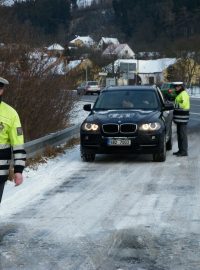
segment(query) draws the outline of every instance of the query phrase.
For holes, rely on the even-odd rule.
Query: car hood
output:
[[[142,110],[115,110],[105,110],[101,111],[94,111],[87,117],[86,121],[100,123],[124,123],[122,122],[131,123],[139,123],[152,122],[157,121],[160,117],[161,113],[160,111]]]

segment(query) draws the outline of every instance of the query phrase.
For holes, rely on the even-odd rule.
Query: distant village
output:
[[[142,52],[137,55],[138,60],[135,53],[129,45],[125,43],[121,44],[117,38],[107,37],[102,37],[97,44],[90,36],[78,36],[69,42],[68,47],[68,51],[74,50],[85,47],[95,50],[100,51],[103,58],[112,59],[116,59],[108,65],[103,68],[101,72],[99,72],[99,80],[105,85],[119,84],[123,85],[139,83],[137,84],[160,84],[164,79],[164,72],[166,68],[170,65],[172,65],[176,62],[175,58],[159,58],[159,54],[154,52]],[[66,72],[80,65],[85,62],[85,65],[90,65],[87,60],[87,56],[78,59],[70,60],[64,69],[62,62],[56,65],[57,72]],[[52,57],[57,55],[61,56],[65,50],[61,45],[57,44],[53,44],[46,49],[48,54]]]
[[[81,69],[85,72],[85,81],[88,80],[87,68],[92,68],[92,62],[88,56],[90,51],[98,53],[105,60],[109,63],[101,68],[94,76],[93,80],[98,80],[102,86],[119,85],[130,85],[136,84],[151,85],[155,84],[159,85],[165,81],[166,81],[166,72],[167,68],[176,64],[177,60],[176,58],[167,58],[157,52],[139,52],[135,53],[133,49],[126,43],[120,43],[117,38],[109,37],[102,37],[97,43],[91,36],[77,36],[64,47],[56,43],[44,48],[35,49],[35,51],[30,54],[30,59],[36,59],[42,63],[44,71],[49,73],[52,72],[58,75],[67,75],[71,70],[76,69],[76,70]],[[200,68],[198,65],[196,73],[199,74]],[[198,75],[192,80],[195,84],[196,77],[200,80]],[[78,50],[83,52],[78,54],[76,53]],[[5,46],[2,42],[1,49]]]

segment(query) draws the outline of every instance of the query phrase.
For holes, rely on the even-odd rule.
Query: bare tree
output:
[[[191,56],[187,56],[180,58],[175,64],[168,67],[166,77],[168,81],[182,81],[187,85],[189,86],[196,83],[196,78],[198,77],[199,67],[199,66],[196,60],[195,62],[195,57],[194,60],[191,54]]]
[[[19,46],[17,45],[13,47],[5,47],[0,50],[1,63],[0,70],[1,75],[9,80],[10,83],[6,92],[5,100],[15,108],[16,108],[21,118],[24,129],[25,137],[26,141],[31,140],[62,129],[68,126],[69,114],[74,103],[74,95],[68,88],[66,82],[66,76],[56,74],[55,69],[52,71],[53,66],[49,64],[49,58],[42,59],[42,53],[39,57],[39,53],[31,53],[31,48],[27,46]]]

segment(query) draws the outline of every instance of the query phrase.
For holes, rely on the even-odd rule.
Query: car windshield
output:
[[[161,89],[166,89],[172,87],[172,84],[167,83],[163,83],[165,84],[162,84]]]
[[[88,85],[98,85],[98,82],[94,81],[90,81],[92,82],[88,82]]]
[[[102,92],[102,93],[97,100],[93,108],[94,110],[125,109],[153,110],[159,109],[158,108],[158,102],[157,97],[155,91],[149,90],[140,89],[138,90],[116,90]]]

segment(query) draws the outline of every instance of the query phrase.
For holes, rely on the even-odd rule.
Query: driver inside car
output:
[[[122,108],[134,108],[134,106],[133,102],[128,99],[128,97],[124,97],[124,99],[122,101]]]

